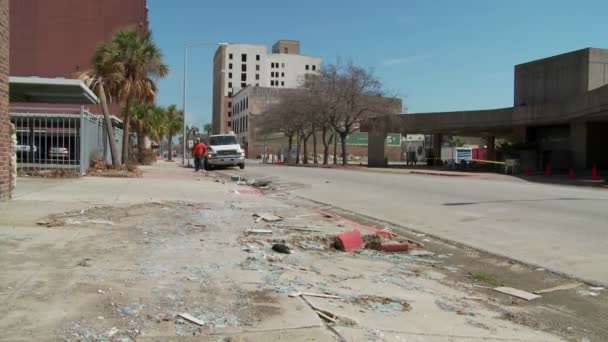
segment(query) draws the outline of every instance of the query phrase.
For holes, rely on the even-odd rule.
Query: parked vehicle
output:
[[[209,138],[205,160],[205,165],[209,168],[220,166],[239,166],[242,170],[245,166],[245,152],[241,147],[236,136],[232,132],[231,134],[215,135],[210,136]]]
[[[69,151],[67,148],[63,147],[51,147],[49,150],[48,154],[48,158],[55,159],[69,159]]]
[[[20,144],[16,145],[16,153],[18,154],[22,154],[29,153],[31,150],[31,146],[29,145],[25,145]],[[35,154],[37,152],[37,148],[35,145],[33,150]]]

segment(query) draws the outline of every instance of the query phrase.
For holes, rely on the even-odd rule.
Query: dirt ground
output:
[[[608,304],[605,291],[585,284],[571,290],[548,293],[530,303],[484,288],[502,284],[527,290],[549,287],[572,280],[428,237],[400,227],[391,226],[294,197],[283,187],[263,191],[223,179],[182,173],[174,182],[196,182],[196,186],[214,195],[212,200],[176,200],[163,190],[144,199],[110,204],[58,201],[49,211],[40,210],[42,202],[23,199],[0,206],[0,300],[0,340],[7,341],[441,341],[608,341],[606,322]],[[356,227],[365,233],[368,226],[387,227],[426,246],[406,253],[387,253],[364,249],[349,254],[332,247],[333,235]],[[143,180],[158,175],[145,171],[142,179],[129,179],[128,188],[149,187]],[[257,219],[253,214],[272,213],[283,219],[272,223]],[[95,188],[128,187],[119,180],[109,179]],[[291,248],[291,254],[276,253],[271,246],[280,242]],[[296,291],[337,296],[333,298],[309,296],[288,296]],[[205,323],[201,326],[179,316],[184,312]]]

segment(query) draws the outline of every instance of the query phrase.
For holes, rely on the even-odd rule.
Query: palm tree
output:
[[[177,109],[176,105],[171,105],[166,109],[165,113],[167,124],[166,129],[167,127],[168,149],[169,154],[168,158],[169,162],[173,160],[173,150],[172,145],[173,141],[173,137],[181,128],[183,124],[183,112]]]
[[[118,88],[118,97],[127,107],[130,102],[153,103],[157,94],[157,89],[156,80],[167,75],[169,71],[168,67],[163,61],[162,53],[152,40],[150,31],[143,31],[135,27],[125,29],[116,33],[110,43],[113,47],[115,53],[111,58],[112,64],[117,65],[122,74],[121,84]],[[128,111],[125,111],[126,116],[123,117],[124,128],[123,129],[123,142],[127,142],[129,137],[130,123],[131,118]],[[124,161],[128,160],[128,153],[129,149],[127,143],[123,143],[122,156]]]
[[[114,47],[109,43],[102,43],[95,51],[92,60],[92,68],[78,76],[99,98],[102,109],[108,140],[110,145],[110,149],[113,167],[120,165],[119,155],[114,132],[108,106],[108,102],[112,103],[114,98],[117,94],[117,90],[119,86],[123,81],[122,67],[111,60],[115,53]]]
[[[204,126],[204,131],[209,135],[212,129],[212,124],[210,123],[206,123]]]

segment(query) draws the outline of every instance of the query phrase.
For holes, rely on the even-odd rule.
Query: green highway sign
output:
[[[346,141],[346,145],[357,145],[368,146],[368,132],[357,132],[351,134],[347,136]],[[387,145],[396,146],[401,146],[401,134],[397,133],[389,133],[387,136],[386,143]]]

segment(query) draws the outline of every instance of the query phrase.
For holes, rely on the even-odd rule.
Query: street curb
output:
[[[439,236],[420,230],[416,230],[393,222],[354,212],[334,205],[311,199],[298,195],[294,195],[294,197],[314,203],[323,206],[329,207],[327,210],[337,209],[353,217],[359,217],[376,222],[390,225],[400,230],[406,230],[405,235],[413,235],[413,233],[424,233],[428,237],[459,248],[466,248],[481,252],[496,257],[513,261],[527,267],[534,268],[543,268],[546,272],[575,280],[594,286],[608,287],[608,282],[605,283],[600,281],[588,279],[580,277],[542,265],[524,261],[522,260],[484,249]],[[396,231],[398,233],[402,233],[404,232]]]

